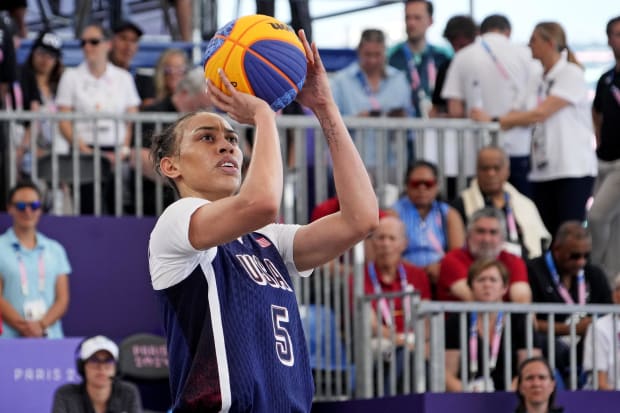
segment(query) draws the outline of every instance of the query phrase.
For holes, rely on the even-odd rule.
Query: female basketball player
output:
[[[152,152],[155,167],[177,190],[181,198],[164,211],[152,232],[149,247],[149,260],[152,284],[160,299],[170,357],[170,374],[175,412],[238,411],[273,412],[310,412],[313,393],[311,370],[291,278],[295,275],[307,276],[316,267],[336,257],[367,236],[378,223],[378,206],[369,178],[333,100],[326,73],[315,44],[310,45],[300,30],[308,61],[307,79],[296,100],[312,110],[319,120],[333,160],[335,185],[340,203],[340,211],[305,226],[275,224],[283,188],[283,168],[274,113],[266,102],[235,90],[224,74],[220,73],[229,96],[208,83],[208,92],[214,104],[236,121],[254,125],[256,133],[251,162],[245,178],[241,183],[241,154],[238,135],[224,118],[212,113],[196,113],[183,117],[153,140]]]

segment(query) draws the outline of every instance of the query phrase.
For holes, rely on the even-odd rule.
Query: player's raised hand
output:
[[[229,94],[227,94],[218,89],[210,80],[207,80],[207,89],[210,99],[217,108],[227,113],[231,118],[240,123],[246,124],[255,125],[256,121],[256,115],[259,113],[270,113],[276,116],[268,104],[264,100],[249,94],[238,91],[230,82],[226,76],[223,70],[219,69],[218,72],[226,89],[228,90]]]
[[[306,79],[303,88],[298,94],[296,100],[313,111],[334,101],[330,90],[328,77],[317,48],[316,43],[309,44],[303,29],[298,32],[305,50],[307,59],[307,70]]]

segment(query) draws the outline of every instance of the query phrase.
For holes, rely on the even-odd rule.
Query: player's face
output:
[[[358,58],[361,69],[367,74],[378,74],[383,73],[386,58],[385,47],[381,42],[367,41],[360,44],[358,51]]]
[[[472,279],[472,291],[475,301],[486,302],[501,302],[506,290],[500,271],[497,267],[492,266],[485,269]]]
[[[548,402],[549,398],[553,392],[555,387],[555,382],[550,374],[548,369],[545,364],[539,361],[534,361],[527,364],[522,370],[521,375],[521,379],[518,390],[522,395],[527,403],[531,405],[539,405]]]
[[[478,184],[483,194],[488,195],[493,195],[502,192],[504,183],[507,181],[509,174],[509,170],[508,165],[502,153],[494,149],[484,149],[479,155],[477,165],[477,176]]]
[[[499,254],[503,240],[499,221],[497,219],[489,217],[484,217],[477,220],[469,231],[468,234],[468,246],[471,253],[475,258],[495,258]]]
[[[169,157],[174,165],[172,177],[180,183],[179,187],[182,196],[195,195],[202,196],[210,200],[215,200],[231,195],[238,189],[241,179],[242,153],[239,146],[239,137],[227,121],[217,114],[203,112],[188,119],[180,125],[177,138],[178,151],[175,156]]]
[[[424,38],[427,30],[432,23],[432,19],[428,12],[427,6],[425,2],[411,2],[405,4],[405,16],[406,30],[409,41],[417,41]]]
[[[39,197],[36,191],[31,188],[22,188],[15,192],[8,206],[8,212],[12,217],[14,226],[21,229],[35,229],[41,216],[42,208]]]
[[[620,60],[620,22],[617,22],[611,26],[611,30],[608,36],[608,44],[611,48],[614,54],[615,60]]]

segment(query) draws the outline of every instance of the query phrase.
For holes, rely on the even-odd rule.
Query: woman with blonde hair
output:
[[[530,180],[533,184],[533,199],[549,232],[553,234],[562,222],[569,220],[584,221],[586,212],[586,203],[591,194],[597,170],[592,122],[588,97],[588,89],[583,69],[568,46],[565,32],[561,25],[555,22],[543,22],[536,25],[529,42],[533,57],[541,62],[543,69],[543,76],[535,89],[538,105],[529,111],[513,111],[497,119],[492,119],[483,111],[473,110],[472,117],[480,121],[498,120],[503,130],[518,126],[535,125],[532,139]]]
[[[155,100],[158,101],[170,96],[174,93],[177,85],[189,70],[189,63],[187,54],[182,49],[168,49],[161,54],[156,65],[154,78],[155,88]]]

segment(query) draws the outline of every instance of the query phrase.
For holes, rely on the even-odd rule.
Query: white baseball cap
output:
[[[81,344],[80,349],[79,358],[82,360],[86,360],[96,353],[96,352],[104,350],[110,353],[113,357],[115,361],[118,361],[119,350],[117,345],[107,337],[100,335],[88,339]]]

